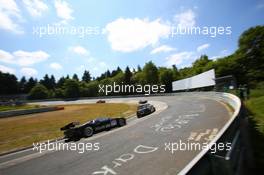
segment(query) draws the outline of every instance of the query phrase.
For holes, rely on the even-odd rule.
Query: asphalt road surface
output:
[[[29,150],[5,156],[0,157],[0,174],[5,175],[67,175],[112,174],[163,175],[178,174],[201,150],[186,146],[191,143],[198,143],[202,146],[206,142],[210,141],[224,125],[230,117],[230,113],[224,104],[214,100],[197,96],[164,96],[162,97],[149,97],[145,98],[155,105],[158,105],[158,111],[151,115],[138,119],[134,118],[130,119],[125,127],[120,128],[94,135],[93,137],[83,139],[75,143],[76,146],[88,145],[87,150],[82,153],[78,153],[83,149],[75,150],[61,150],[38,152],[40,150]],[[86,100],[82,101],[74,101],[78,103],[94,102],[94,100]],[[128,98],[124,101],[132,101],[141,99],[143,98]],[[47,104],[61,103],[63,102],[44,102]],[[113,99],[117,101],[122,99]]]

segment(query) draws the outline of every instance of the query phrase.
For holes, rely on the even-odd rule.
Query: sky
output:
[[[237,48],[239,36],[248,28],[264,24],[264,0],[224,0],[220,1],[214,0],[132,0],[98,0],[94,1],[68,0],[0,0],[0,71],[15,74],[19,79],[23,76],[41,79],[46,74],[53,75],[57,78],[68,75],[72,76],[75,72],[80,78],[86,69],[95,77],[106,71],[116,69],[119,65],[123,70],[127,66],[135,69],[139,64],[142,68],[146,62],[151,61],[158,66],[170,67],[174,64],[179,68],[187,67],[202,54],[208,55],[210,59],[216,59],[233,53]],[[187,32],[188,29],[199,29],[199,33]]]

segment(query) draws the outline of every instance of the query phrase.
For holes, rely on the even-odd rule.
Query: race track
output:
[[[186,143],[190,142],[201,143],[207,142],[214,137],[221,128],[223,127],[230,117],[230,112],[224,104],[215,100],[199,96],[186,96],[182,95],[179,96],[143,97],[155,105],[158,105],[158,111],[151,115],[139,119],[133,118],[128,120],[128,124],[124,127],[97,134],[90,138],[80,140],[79,142],[88,143],[99,143],[101,149],[80,153],[73,151],[48,151],[40,154],[36,151],[28,150],[22,152],[0,157],[0,175],[6,175],[64,175],[116,174],[157,175],[174,175],[180,172],[199,152],[199,150],[172,150],[172,145],[176,146],[176,143],[182,142]],[[124,99],[111,99],[115,101],[135,101],[143,98],[126,98]],[[80,101],[76,101],[73,103],[85,103],[93,102],[96,100],[84,100]],[[63,102],[45,102],[45,104],[60,104]]]

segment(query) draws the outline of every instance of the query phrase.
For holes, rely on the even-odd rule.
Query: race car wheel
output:
[[[91,137],[93,134],[93,128],[91,127],[86,127],[83,131],[83,135],[86,137]]]
[[[119,119],[118,122],[119,127],[121,127],[125,125],[126,125],[126,120],[124,119]]]

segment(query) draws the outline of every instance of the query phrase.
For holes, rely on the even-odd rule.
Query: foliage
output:
[[[43,99],[48,98],[49,93],[47,88],[43,85],[42,84],[38,84],[32,88],[29,94],[29,99]]]
[[[250,119],[249,117],[250,125],[250,132],[252,144],[256,166],[256,170],[262,170],[262,167],[264,163],[264,154],[263,150],[264,144],[264,107],[263,109],[264,103],[264,88],[260,89],[256,89],[252,90],[250,97],[251,98],[245,102],[246,106],[250,113]]]
[[[151,61],[147,63],[146,63],[144,67],[142,73],[143,71],[143,76],[146,82],[144,83],[149,84],[157,84],[158,82],[158,70],[154,63]]]
[[[54,76],[52,74],[50,78],[48,74],[47,74],[42,78],[44,79],[40,80],[40,84],[44,85],[47,89],[54,89],[56,85],[56,81]]]
[[[64,89],[65,87],[64,93],[66,98],[76,98],[80,96],[80,89],[79,85],[77,81],[73,79],[67,79],[64,84]]]
[[[4,94],[2,95],[8,94],[12,94],[16,92],[17,92],[18,88],[18,84],[17,79],[14,75],[8,73],[4,73],[0,72],[0,94]]]
[[[171,92],[172,90],[173,75],[173,71],[171,69],[165,68],[160,68],[159,71],[159,82],[167,87],[165,87],[166,91],[167,92]]]
[[[85,83],[89,83],[91,80],[91,76],[89,72],[90,71],[85,70],[83,76],[82,77],[82,81],[87,82]]]

